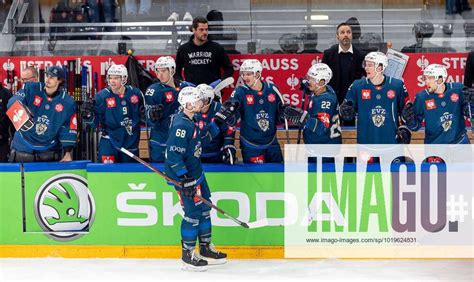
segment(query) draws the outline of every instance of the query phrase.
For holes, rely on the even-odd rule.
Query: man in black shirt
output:
[[[208,39],[208,21],[202,17],[196,17],[193,21],[191,29],[193,34],[188,42],[179,47],[176,57],[176,68],[175,79],[182,80],[198,85],[203,83],[208,84],[222,78],[230,77],[233,72],[233,67],[223,47],[219,44]],[[182,76],[182,71],[184,67],[184,79]],[[224,72],[221,76],[221,67]]]
[[[2,85],[0,85],[0,162],[7,162],[8,158],[7,157],[10,151],[9,145],[10,139],[11,134],[12,136],[13,131],[13,127],[10,120],[6,114],[8,101],[11,97],[10,92]]]

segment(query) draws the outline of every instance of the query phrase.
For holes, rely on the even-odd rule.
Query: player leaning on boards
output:
[[[210,202],[210,192],[201,164],[201,131],[194,116],[201,111],[203,104],[203,98],[196,88],[187,86],[181,90],[178,97],[182,110],[173,116],[166,145],[165,173],[170,178],[180,183],[180,187],[175,185],[184,213],[181,228],[183,269],[193,271],[206,271],[206,264],[220,264],[226,262],[226,254],[216,251],[211,242],[211,227],[210,206],[205,204],[194,195],[198,194]],[[229,101],[224,103],[221,109],[216,115],[214,121],[209,126],[214,128],[213,132],[217,132],[220,125],[233,117],[239,105]],[[194,251],[197,239],[199,239],[199,255],[195,255]]]
[[[83,116],[96,127],[100,128],[102,135],[99,142],[99,160],[103,163],[119,163],[134,162],[130,157],[120,152],[118,148],[124,147],[133,153],[138,155],[138,147],[140,136],[140,129],[141,117],[143,110],[143,100],[141,91],[133,86],[127,85],[128,72],[125,66],[114,64],[107,70],[107,79],[108,87],[97,93],[92,104],[85,103]]]
[[[184,87],[181,82],[173,79],[176,67],[175,60],[169,56],[164,56],[157,59],[154,66],[154,70],[159,81],[149,86],[145,93],[146,116],[148,125],[151,127],[151,134],[149,142],[150,148],[150,158],[152,162],[158,162],[163,163],[165,159],[166,142],[168,134],[171,116],[179,109],[178,96],[181,87]]]
[[[203,98],[203,106],[200,113],[196,115],[197,122],[199,127],[202,132],[202,150],[201,161],[204,163],[225,163],[233,165],[237,161],[236,156],[236,149],[234,145],[235,133],[235,126],[224,123],[220,125],[217,132],[212,131],[218,128],[209,126],[213,121],[216,114],[220,111],[222,104],[215,100],[215,90],[211,86],[204,84],[199,84],[196,88],[200,93]]]
[[[368,77],[354,81],[348,90],[346,97],[340,107],[339,110],[341,118],[345,120],[350,120],[354,119],[357,112],[357,142],[360,144],[409,144],[411,139],[411,133],[407,126],[400,123],[400,117],[402,110],[409,101],[409,97],[405,86],[402,80],[383,75],[383,72],[388,65],[388,61],[386,55],[380,52],[372,52],[367,54],[363,63]]]
[[[22,89],[17,92],[9,101],[8,106],[12,113],[10,116],[14,124],[24,115],[29,114],[29,119],[21,126],[17,128],[11,145],[10,162],[33,162],[72,161],[72,150],[76,144],[77,134],[77,127],[76,108],[74,100],[70,97],[62,86],[64,78],[64,73],[61,67],[54,66],[47,69],[46,74],[45,83],[35,82],[27,82]]]
[[[468,94],[465,100],[463,96],[463,83],[445,83],[448,75],[446,69],[443,65],[437,64],[431,64],[424,69],[423,73],[426,89],[417,93],[413,104],[408,103],[402,113],[402,117],[410,129],[415,131],[419,130],[423,121],[425,122],[425,144],[470,144],[469,140],[467,136],[464,116],[471,117],[468,99],[472,96]]]

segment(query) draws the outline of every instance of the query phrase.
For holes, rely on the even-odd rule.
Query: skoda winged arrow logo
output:
[[[74,174],[64,173],[53,177],[45,181],[37,192],[35,200],[35,212],[36,218],[40,226],[50,238],[60,241],[70,241],[78,238],[88,231],[93,221],[95,214],[95,206],[94,201],[87,186],[87,181],[82,177]]]

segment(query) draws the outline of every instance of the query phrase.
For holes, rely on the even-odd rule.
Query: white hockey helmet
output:
[[[441,76],[443,80],[443,84],[446,80],[448,75],[445,66],[440,64],[429,64],[423,71],[423,75],[426,76],[430,76],[435,77],[436,80],[438,80]]]
[[[175,61],[172,57],[168,56],[163,56],[159,58],[158,58],[154,65],[154,69],[156,70],[162,68],[167,68],[170,72],[171,75],[174,75],[176,67],[176,65]]]
[[[384,53],[380,52],[376,51],[378,52],[371,52],[366,55],[364,61],[374,62],[376,65],[377,68],[380,64],[383,67],[382,72],[388,65],[388,61],[387,57]]]
[[[262,64],[256,59],[246,59],[242,64],[240,68],[240,73],[245,72],[250,72],[254,73],[255,76],[258,71],[261,75],[263,69]]]
[[[107,72],[107,78],[112,75],[120,76],[122,85],[125,85],[127,82],[128,76],[128,72],[126,67],[122,64],[114,64],[112,65],[111,65]]]
[[[331,79],[333,74],[332,71],[328,65],[324,63],[317,63],[313,65],[312,65],[308,71],[307,73],[307,77],[315,79],[318,84],[320,80],[324,80],[325,81],[325,85],[328,84]]]
[[[194,87],[188,86],[186,87],[185,87],[179,92],[178,101],[183,108],[186,108],[187,103],[189,103],[193,104],[203,99],[203,98],[200,92]]]
[[[200,93],[203,98],[204,101],[209,101],[210,98],[211,102],[213,100],[215,96],[214,89],[210,86],[206,84],[201,84],[196,87],[196,88]]]

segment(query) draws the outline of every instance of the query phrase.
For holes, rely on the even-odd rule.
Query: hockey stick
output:
[[[288,121],[285,117],[284,122],[285,120],[285,130],[286,134],[287,144],[290,144],[289,130],[288,127]],[[285,104],[282,95],[278,89],[274,86],[273,85],[273,89],[277,94],[281,100],[282,104]]]
[[[220,100],[222,100],[221,90],[226,87],[233,84],[234,83],[234,79],[233,77],[229,77],[221,81],[215,86],[214,90],[214,94],[219,97]]]
[[[304,112],[305,108],[307,92],[307,88],[305,87],[304,87],[302,95],[302,103],[301,108]],[[298,131],[297,144],[300,144],[301,142],[301,136],[302,128],[300,125]]]
[[[251,223],[247,223],[243,222],[232,216],[228,214],[223,210],[213,204],[205,199],[201,196],[196,194],[195,197],[196,197],[208,206],[214,209],[241,226],[248,229],[263,227],[268,225],[268,220],[266,219],[256,221]],[[158,174],[164,178],[169,182],[176,186],[181,187],[181,183],[177,182],[166,175],[166,174],[155,168],[150,164],[145,161],[132,153],[126,149],[122,147],[119,150],[123,153],[132,158],[136,161],[142,164],[154,172]]]

